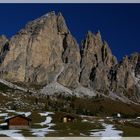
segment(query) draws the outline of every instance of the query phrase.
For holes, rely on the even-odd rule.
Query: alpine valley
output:
[[[79,45],[67,26],[64,18],[61,13],[51,12],[27,23],[23,29],[9,39],[4,35],[0,35],[0,105],[1,109],[27,111],[47,111],[60,112],[78,115],[99,116],[113,116],[118,113],[125,117],[137,117],[140,113],[140,53],[138,52],[134,53],[129,56],[125,56],[122,61],[118,62],[116,57],[112,53],[106,41],[103,40],[99,31],[95,34],[90,31],[89,30]]]

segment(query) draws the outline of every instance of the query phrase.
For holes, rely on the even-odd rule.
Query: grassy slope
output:
[[[123,135],[121,136],[126,137],[140,137],[140,127],[139,127],[132,125],[128,124],[130,125],[117,125],[116,127],[121,130],[123,131]]]
[[[80,98],[73,97],[72,99],[68,98],[60,97],[56,97],[56,100],[43,97],[38,97],[38,104],[35,103],[35,97],[27,93],[28,94],[24,93],[22,94],[18,94],[18,97],[21,96],[21,99],[26,103],[33,105],[35,108],[35,109],[39,107],[40,110],[45,110],[43,109],[49,110],[47,109],[54,111],[60,111],[72,113],[77,114],[81,114],[97,116],[106,116],[115,114],[119,112],[123,114],[128,117],[135,116],[139,116],[140,114],[140,106],[132,104],[130,105],[118,101],[114,101],[107,98],[98,98],[94,99]],[[0,92],[3,93],[7,93],[7,92],[11,93],[11,94],[15,92],[14,90],[10,88],[5,85],[0,83]],[[11,96],[8,97],[1,94],[0,95],[0,104],[7,103],[5,102],[12,101],[13,103],[13,97]],[[26,109],[30,109],[31,106],[26,106],[25,110]],[[17,95],[16,94],[14,98],[16,98]],[[16,93],[20,92],[18,91],[16,91]],[[40,105],[42,106],[40,108],[39,104]],[[50,104],[47,103],[50,102]],[[22,110],[24,108],[23,106]]]

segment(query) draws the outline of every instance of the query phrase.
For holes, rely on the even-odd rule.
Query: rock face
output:
[[[8,45],[9,45],[8,42],[8,38],[7,40],[6,36],[2,35],[1,37],[0,35],[0,62],[2,62],[4,60],[5,56],[6,55],[8,50],[9,50]]]
[[[8,38],[7,40],[6,36],[2,35],[1,37],[0,35],[0,52],[2,52],[2,50],[7,42],[8,42]]]
[[[51,12],[35,20],[28,23],[28,24],[9,40],[4,36],[0,36],[0,76],[4,79],[14,82],[22,82],[30,84],[52,84],[46,87],[52,87],[55,82],[55,89],[59,85],[61,89],[65,87],[73,92],[80,91],[80,93],[82,88],[89,93],[95,92],[93,94],[97,92],[107,96],[110,92],[119,96],[124,96],[134,101],[140,102],[140,54],[138,53],[133,54],[129,57],[126,56],[122,61],[118,63],[116,58],[112,53],[107,43],[108,42],[103,41],[99,31],[96,35],[89,31],[86,36],[81,45],[82,46],[81,50],[75,38],[71,34],[61,13],[55,14],[55,12]],[[80,87],[80,90],[77,88]]]
[[[65,21],[63,17],[60,12],[57,16],[54,12],[52,12],[35,20],[30,22],[26,25],[24,29],[20,30],[17,34],[10,39],[9,44],[9,50],[5,58],[1,65],[1,70],[3,74],[3,78],[6,79],[18,82],[43,83],[49,83],[53,81],[54,80],[61,69],[63,64],[67,62],[68,68],[64,69],[65,73],[69,73],[69,77],[72,81],[65,81],[66,76],[64,75],[59,78],[60,84],[62,81],[62,84],[70,86],[76,82],[75,79],[77,79],[78,75],[78,71],[76,68],[75,72],[77,72],[77,73],[73,74],[73,72],[69,70],[72,68],[80,61],[80,57],[78,45],[73,37],[70,33],[66,25]],[[75,60],[74,62],[71,60]]]
[[[108,76],[110,70],[117,62],[116,58],[113,56],[111,51],[106,42],[103,42],[101,38],[100,32],[99,32],[95,35],[90,32],[88,32],[86,37],[84,41],[83,40],[81,55],[82,55],[81,64],[81,69],[80,82],[83,86],[95,89],[98,91],[110,90],[109,89],[109,85],[110,85],[109,81]]]
[[[122,94],[132,100],[136,101],[140,101],[140,69],[139,71],[140,65],[140,54],[136,53],[134,54],[132,54],[129,58],[128,56],[124,57],[124,59],[118,64],[113,68],[112,68],[110,72],[111,79],[111,89],[112,91],[117,93],[118,94]]]

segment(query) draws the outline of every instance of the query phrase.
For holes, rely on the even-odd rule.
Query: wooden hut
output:
[[[31,124],[31,119],[22,115],[16,115],[18,116],[11,117],[5,120],[6,123],[7,121],[8,128],[11,129],[26,129],[30,128]]]

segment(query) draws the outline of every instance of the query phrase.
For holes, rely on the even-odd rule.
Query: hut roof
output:
[[[31,119],[23,115],[15,115],[17,116],[13,116],[5,119],[5,122],[7,122],[12,119],[18,117],[24,118],[25,119],[29,121],[31,121]]]

